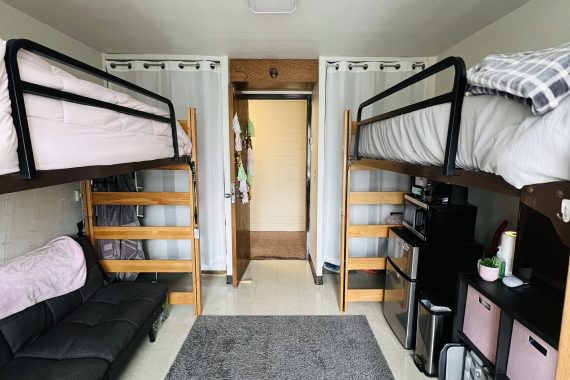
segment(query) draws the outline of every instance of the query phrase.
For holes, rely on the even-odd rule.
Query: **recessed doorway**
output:
[[[310,103],[305,99],[276,98],[270,99],[248,98],[249,118],[255,129],[255,135],[252,139],[254,162],[250,164],[254,174],[250,186],[250,243],[252,260],[275,259],[307,259],[307,217],[308,213],[307,196],[308,192],[307,159],[308,109]]]
[[[314,228],[310,228],[309,215],[316,213],[316,191],[310,192],[311,157],[316,158],[316,147],[312,145],[311,124],[311,109],[318,109],[312,103],[318,104],[318,60],[308,59],[230,59],[229,88],[230,134],[229,149],[231,162],[234,167],[230,172],[231,195],[228,191],[225,196],[232,199],[231,211],[232,253],[231,274],[226,281],[237,287],[244,276],[250,262],[253,242],[254,255],[259,258],[307,258],[314,277],[315,273],[311,259],[314,254],[314,245],[310,246],[309,242],[315,241]],[[255,211],[259,176],[251,178],[248,168],[249,161],[249,146],[253,146],[253,153],[256,157],[258,145],[255,137],[250,136],[249,120],[260,126],[250,114],[250,101],[255,108],[254,101],[276,101],[281,102],[298,101],[305,104],[301,113],[305,114],[300,144],[305,147],[302,152],[288,155],[302,160],[303,165],[296,178],[296,183],[306,185],[299,191],[295,190],[287,195],[287,186],[292,187],[287,181],[281,180],[281,185],[274,186],[270,196],[280,203],[290,201],[293,194],[304,201],[297,202],[295,210],[290,204],[286,214],[281,204],[271,206],[274,212],[270,214]],[[254,218],[255,228],[251,229],[250,220],[252,206],[254,214],[266,219],[258,223]],[[269,169],[259,168],[260,172],[279,173],[279,165],[274,165]],[[286,116],[267,122],[274,125],[280,122],[285,122],[291,112],[285,112]],[[268,162],[272,160],[284,164],[284,159],[268,157]],[[261,156],[250,161],[266,162],[265,157]],[[279,148],[287,146],[277,139],[278,144],[270,143]],[[261,188],[261,200],[270,200]],[[286,221],[289,215],[297,222]],[[304,228],[300,227],[299,220],[304,220]],[[290,135],[281,138],[286,140],[291,139]],[[290,126],[285,125],[282,130],[286,131]],[[281,221],[270,220],[276,216]],[[282,155],[287,155],[287,151],[282,151]],[[265,211],[263,205],[258,210]],[[271,247],[266,248],[256,243]],[[315,283],[319,283],[315,276]]]

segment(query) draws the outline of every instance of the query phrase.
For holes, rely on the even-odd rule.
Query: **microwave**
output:
[[[402,224],[409,230],[424,241],[437,242],[437,241],[464,242],[472,242],[474,238],[477,209],[476,206],[468,204],[432,204],[418,199],[407,193],[404,197],[404,211]]]

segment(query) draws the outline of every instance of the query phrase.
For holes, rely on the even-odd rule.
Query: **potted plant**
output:
[[[496,257],[486,258],[480,259],[477,264],[479,274],[481,278],[487,281],[496,281],[499,277],[499,271],[501,264],[501,259],[495,256]]]

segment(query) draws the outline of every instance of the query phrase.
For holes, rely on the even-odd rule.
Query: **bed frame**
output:
[[[353,120],[351,111],[346,111],[344,117],[344,134],[343,201],[341,221],[341,267],[340,302],[341,310],[345,310],[347,302],[351,300],[367,300],[356,297],[351,299],[351,294],[348,288],[348,269],[368,269],[367,265],[354,265],[355,259],[351,259],[348,254],[348,240],[352,237],[363,237],[368,235],[350,233],[349,214],[351,200],[360,199],[360,204],[381,204],[377,200],[385,198],[381,192],[373,193],[356,193],[350,191],[350,174],[352,170],[386,170],[430,179],[456,185],[478,188],[519,198],[521,203],[535,210],[549,219],[564,245],[570,248],[570,224],[563,221],[562,201],[570,198],[570,181],[553,182],[526,186],[519,190],[507,183],[502,177],[489,173],[457,169],[455,163],[460,126],[461,109],[466,86],[465,63],[460,57],[449,57],[384,91],[361,104],[358,109],[356,121]],[[412,164],[386,160],[364,159],[359,155],[358,146],[360,135],[360,126],[442,103],[451,103],[446,147],[443,167]],[[450,68],[454,69],[453,87],[450,92],[363,120],[362,113],[365,108],[401,90]],[[570,378],[570,281],[567,281],[558,352],[557,378],[562,379]],[[350,157],[348,148],[352,137],[355,141],[354,157]],[[377,262],[374,268],[383,266]],[[372,300],[376,301],[378,297],[371,296]],[[388,236],[384,232],[381,237]],[[378,233],[371,237],[379,237]],[[370,226],[361,226],[365,229]]]
[[[192,241],[192,260],[99,260],[100,264],[106,272],[152,272],[188,273],[192,275],[192,290],[188,292],[169,292],[168,299],[171,304],[194,304],[194,314],[201,315],[201,282],[199,237],[198,178],[196,132],[196,113],[194,109],[188,109],[187,120],[180,122],[192,143],[192,157],[179,156],[176,119],[172,102],[166,98],[39,44],[25,39],[7,40],[5,58],[13,121],[17,133],[18,145],[19,173],[0,175],[0,194],[37,188],[71,182],[81,181],[85,229],[95,248],[98,239],[188,239]],[[55,170],[36,171],[24,97],[25,93],[73,103],[115,111],[124,114],[170,124],[173,144],[173,156],[165,159]],[[22,49],[107,82],[113,83],[165,104],[169,110],[170,116],[166,117],[39,85],[21,80],[17,55]],[[94,209],[96,205],[185,205],[191,208],[191,219],[188,227],[96,227]],[[178,170],[188,171],[190,191],[185,193],[95,193],[91,191],[90,179],[119,175],[147,169]]]
[[[29,40],[23,39],[13,39],[6,42],[5,64],[7,72],[9,93],[11,102],[13,122],[16,130],[18,141],[18,156],[20,169],[19,173],[0,175],[0,194],[31,189],[93,178],[97,178],[120,174],[167,165],[173,162],[186,162],[186,157],[179,157],[176,129],[176,120],[172,102],[168,99],[61,53]],[[172,157],[158,160],[126,163],[116,165],[94,166],[55,170],[38,171],[36,170],[24,98],[24,94],[31,94],[83,105],[106,109],[141,118],[167,123],[171,125],[174,153]],[[98,79],[118,85],[165,104],[168,108],[170,115],[166,117],[122,106],[24,81],[21,79],[17,55],[22,50],[33,53],[64,66],[80,71]]]
[[[83,206],[85,218],[85,229],[94,247],[98,247],[98,240],[119,239],[139,239],[143,240],[158,239],[179,239],[191,241],[192,260],[98,260],[104,272],[177,273],[191,274],[192,278],[192,289],[188,291],[168,291],[168,302],[172,304],[189,304],[194,305],[194,315],[202,315],[202,303],[200,257],[198,189],[198,171],[196,125],[196,109],[188,109],[187,120],[179,121],[185,131],[188,135],[192,144],[192,152],[189,163],[172,164],[164,167],[151,168],[155,170],[174,170],[187,171],[189,180],[189,192],[93,192],[91,181],[82,181]],[[149,227],[145,226],[133,227],[97,226],[95,210],[96,205],[182,205],[190,207],[190,220],[188,226],[180,227]]]

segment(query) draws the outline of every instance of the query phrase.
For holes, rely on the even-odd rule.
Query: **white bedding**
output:
[[[26,108],[36,168],[40,170],[47,170],[99,165],[110,165],[129,162],[134,162],[173,157],[171,125],[99,108],[84,106],[32,95],[25,95]],[[168,116],[166,111],[145,104],[127,95],[106,88],[88,81],[78,79],[35,55],[21,50],[19,56],[20,72],[22,80],[54,88],[159,115]],[[5,41],[0,40],[0,112],[0,175],[19,171],[17,152],[17,136],[12,120],[6,70],[4,65]],[[191,145],[188,137],[178,125],[179,155],[190,154]]]
[[[542,116],[534,116],[528,107],[499,96],[483,96],[465,96],[462,112],[456,166],[464,169],[484,171],[499,175],[516,188],[520,188],[526,185],[565,180],[570,180],[570,97],[566,98],[556,109]],[[358,153],[364,158],[384,159],[426,165],[442,165],[445,151],[450,104],[441,104],[402,115],[386,120],[362,126]]]

